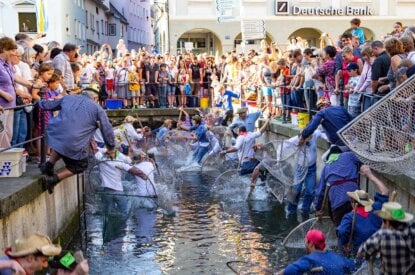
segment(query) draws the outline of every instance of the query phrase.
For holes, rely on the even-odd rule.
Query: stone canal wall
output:
[[[49,235],[51,239],[64,245],[70,241],[74,236],[79,226],[78,197],[78,190],[77,177],[73,176],[62,181],[55,187],[53,195],[43,191],[38,181],[39,171],[35,164],[28,167],[28,171],[21,178],[0,178],[1,189],[0,194],[0,242],[1,250],[0,255],[3,255],[3,248],[11,245],[14,240],[30,234],[37,231]]]
[[[397,201],[401,203],[404,208],[411,213],[415,213],[415,179],[409,177],[404,175],[389,175],[376,172],[376,176],[384,182],[391,192],[396,189],[397,195]],[[270,125],[264,139],[266,141],[277,138],[278,136],[291,137],[299,134],[300,130],[298,127],[291,124],[284,124],[280,122],[273,121]],[[324,164],[321,157],[325,151],[329,148],[329,144],[325,140],[319,139],[318,144],[317,174],[319,179],[320,173],[324,166]],[[360,181],[360,188],[366,190],[373,196],[376,191],[366,177],[361,176]],[[262,125],[263,121],[260,121],[259,124]]]

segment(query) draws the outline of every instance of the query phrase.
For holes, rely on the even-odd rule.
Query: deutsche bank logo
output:
[[[275,1],[275,15],[285,15],[289,14],[289,1]]]

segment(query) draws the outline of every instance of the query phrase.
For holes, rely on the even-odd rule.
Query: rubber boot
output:
[[[39,167],[41,172],[43,175],[47,175],[51,176],[54,175],[54,165],[50,162],[46,162],[42,164],[41,163]]]
[[[59,181],[59,179],[57,175],[55,174],[51,175],[44,175],[41,180],[43,189],[46,191],[47,190],[49,194],[52,194],[53,192],[54,187]]]

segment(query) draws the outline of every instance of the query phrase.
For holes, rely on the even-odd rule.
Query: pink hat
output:
[[[306,237],[307,241],[311,242],[318,250],[324,250],[325,248],[325,243],[326,239],[323,232],[319,230],[314,229],[307,231]]]

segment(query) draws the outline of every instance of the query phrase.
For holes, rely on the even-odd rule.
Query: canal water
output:
[[[301,215],[286,217],[283,206],[275,200],[255,201],[235,201],[231,198],[225,202],[216,199],[211,189],[213,179],[198,172],[187,172],[175,177],[171,187],[165,190],[166,194],[158,199],[159,203],[157,208],[157,200],[120,194],[108,196],[96,193],[87,198],[84,233],[71,244],[71,248],[82,248],[90,263],[90,274],[234,274],[228,266],[238,266],[239,270],[265,274],[267,270],[275,272],[284,267],[289,261],[288,256],[282,245],[283,238],[297,225],[308,218]],[[116,201],[117,209],[108,209],[108,200]],[[160,202],[164,198],[169,198],[175,202]]]

